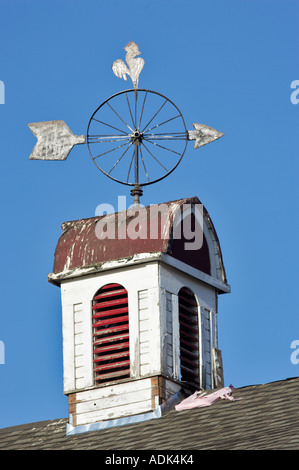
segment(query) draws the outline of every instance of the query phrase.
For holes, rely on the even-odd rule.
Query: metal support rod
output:
[[[135,141],[135,186],[139,186],[139,170],[138,153],[138,147],[139,143],[137,139]]]
[[[131,195],[134,196],[134,200],[133,204],[135,207],[135,205],[139,206],[140,205],[140,201],[139,197],[143,195],[143,191],[140,187],[139,185],[135,185],[133,189],[131,191]]]
[[[133,205],[140,205],[140,196],[142,196],[143,192],[139,185],[139,154],[138,156],[139,150],[139,134],[137,137],[137,134],[134,141],[135,149],[135,183],[134,187],[131,191],[131,195],[135,198],[134,199]]]

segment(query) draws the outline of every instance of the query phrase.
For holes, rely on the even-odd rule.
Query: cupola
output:
[[[63,120],[39,122],[28,124],[37,140],[29,159],[63,161],[75,145],[86,144],[92,161],[103,174],[118,183],[130,187],[134,202],[131,208],[64,223],[55,253],[53,272],[49,276],[49,281],[61,288],[63,328],[64,393],[69,397],[69,421],[67,433],[72,434],[159,417],[183,396],[196,390],[209,390],[223,385],[222,361],[217,336],[218,295],[229,292],[218,237],[208,213],[197,197],[188,198],[144,207],[139,204],[143,189],[164,179],[174,171],[182,160],[189,142],[194,141],[193,149],[197,149],[222,137],[223,133],[201,123],[193,122],[193,130],[187,130],[184,118],[176,103],[157,91],[138,87],[139,77],[145,63],[137,44],[133,40],[124,47],[126,53],[125,62],[117,58],[111,66],[115,76],[125,80],[132,79],[133,88],[118,92],[103,101],[90,116],[85,135],[75,135]]]
[[[223,386],[222,362],[217,335],[218,295],[231,292],[226,277],[219,241],[209,214],[197,197],[193,197],[145,207],[137,206],[120,212],[64,223],[55,252],[53,272],[49,276],[49,281],[61,288],[63,327],[64,392],[69,398],[69,419],[68,434],[161,416],[161,409],[177,394],[187,394],[202,389],[206,390]]]

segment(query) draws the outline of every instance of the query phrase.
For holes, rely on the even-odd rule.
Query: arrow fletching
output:
[[[37,139],[37,142],[29,158],[29,159],[40,160],[56,160],[61,161],[67,158],[74,145],[80,144],[84,144],[86,139],[84,135],[75,135],[69,128],[64,121],[60,120],[55,121],[49,121],[33,123],[28,124],[28,126]]]

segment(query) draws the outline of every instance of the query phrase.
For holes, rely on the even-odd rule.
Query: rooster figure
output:
[[[118,59],[112,64],[112,69],[115,75],[120,78],[127,80],[127,74],[132,80],[135,91],[138,89],[138,84],[139,76],[144,66],[144,58],[134,58],[142,53],[138,50],[138,46],[135,42],[131,41],[123,48],[126,52],[126,61],[128,68],[122,60]]]

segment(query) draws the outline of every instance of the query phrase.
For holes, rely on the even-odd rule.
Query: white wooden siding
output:
[[[150,315],[149,306],[149,294],[148,289],[138,291],[138,301],[139,323],[139,360],[140,368],[139,372],[141,376],[147,375],[150,371],[150,322],[149,313]]]
[[[74,319],[73,304],[69,305],[64,303],[64,298],[62,298],[63,319],[62,323],[63,341],[63,357],[64,393],[67,393],[75,389],[75,377],[74,354],[74,326],[73,317]]]
[[[205,389],[209,389],[213,388],[212,358],[211,323],[211,312],[202,306],[200,309],[201,319],[201,355],[202,377],[202,385]]]
[[[173,378],[174,368],[174,354],[173,331],[173,304],[172,293],[161,288],[160,295],[160,305],[161,327],[161,362],[162,360],[161,368],[162,374],[171,378]]]
[[[151,378],[148,378],[105,387],[101,387],[76,393],[75,397],[73,418],[76,426],[81,425],[133,415],[154,410],[153,409]]]
[[[166,365],[166,371],[168,377],[173,377],[173,323],[172,296],[170,292],[166,291],[166,339],[165,343]]]
[[[180,380],[180,348],[179,325],[179,308],[178,295],[172,293],[172,311],[173,333],[173,378],[176,380]]]
[[[76,389],[84,387],[84,345],[83,322],[83,310],[82,303],[78,303],[73,305],[73,310],[74,332],[74,351],[75,383],[75,387]]]
[[[93,381],[92,362],[93,358],[92,353],[92,322],[91,318],[92,314],[91,307],[91,302],[88,302],[84,307],[84,303],[79,303],[73,304],[73,330],[74,338],[73,342],[74,346],[73,352],[74,362],[74,389],[80,389],[93,385]]]

